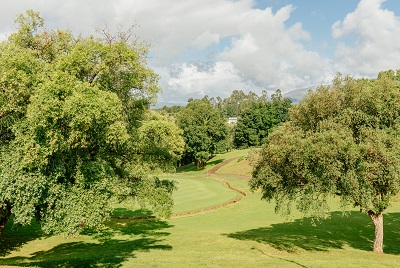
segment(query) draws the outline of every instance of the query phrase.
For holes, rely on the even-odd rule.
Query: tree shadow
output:
[[[184,173],[192,171],[196,171],[197,169],[195,164],[191,163],[192,164],[186,164],[188,165],[181,166],[176,169],[176,173]]]
[[[14,225],[12,217],[8,222],[2,233],[0,237],[0,256],[3,257],[20,248],[25,244],[31,241],[41,238],[47,237],[47,235],[43,233],[39,224],[34,220],[30,225],[24,226]]]
[[[154,215],[152,211],[147,209],[140,209],[132,210],[125,208],[115,208],[113,211],[112,215],[113,217],[128,218],[149,218],[153,216]]]
[[[220,159],[216,160],[210,161],[207,162],[205,167],[199,168],[197,168],[195,164],[189,164],[177,168],[176,173],[184,173],[198,171],[204,171],[211,166],[214,167],[219,164],[225,161],[225,159]]]
[[[151,218],[149,219],[114,219],[107,223],[107,227],[99,232],[95,231],[88,230],[82,233],[83,235],[87,235],[99,240],[100,241],[106,241],[113,238],[114,236],[119,235],[137,236],[146,237],[157,237],[168,236],[170,233],[161,231],[161,230],[173,227],[166,222],[155,218]]]
[[[66,242],[62,237],[60,240],[67,243],[61,243],[49,250],[45,251],[38,251],[34,253],[29,257],[13,257],[0,259],[0,265],[15,265],[47,267],[121,267],[123,262],[130,258],[134,258],[137,251],[144,252],[152,250],[171,250],[172,247],[163,243],[163,237],[169,235],[168,231],[163,233],[162,229],[173,227],[166,222],[155,219],[131,220],[112,219],[105,230],[96,233],[88,231],[85,233],[98,240],[98,242],[86,242],[82,241],[74,242]]]
[[[207,162],[207,165],[210,166],[214,166],[219,164],[225,161],[225,159],[220,159],[216,160]]]
[[[341,212],[332,212],[329,218],[313,225],[310,218],[294,220],[296,221],[276,224],[270,226],[229,234],[226,236],[241,240],[251,240],[270,245],[278,250],[290,252],[295,252],[301,249],[309,251],[327,251],[330,249],[341,249],[346,246],[371,252],[374,238],[374,225],[367,215],[360,213],[354,212],[347,216],[343,216]],[[391,254],[400,254],[400,213],[384,214],[384,252]]]

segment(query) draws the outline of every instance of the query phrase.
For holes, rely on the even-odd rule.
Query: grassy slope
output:
[[[42,267],[91,267],[99,265],[105,267],[397,267],[400,260],[400,204],[396,201],[385,215],[385,251],[390,254],[375,254],[370,252],[373,236],[373,228],[367,216],[356,212],[347,217],[342,217],[333,201],[331,218],[316,226],[312,226],[307,220],[301,221],[296,213],[291,220],[286,221],[274,213],[274,205],[260,200],[260,195],[249,193],[246,179],[234,177],[222,169],[216,174],[207,175],[228,180],[232,185],[248,193],[240,202],[216,210],[185,217],[173,218],[167,221],[157,220],[113,220],[110,224],[110,229],[99,234],[66,239],[59,237],[39,238],[37,228],[33,227],[16,230],[7,229],[2,238],[2,245],[8,242],[9,246],[2,246],[2,252],[12,252],[0,260],[0,265],[11,264],[15,265],[22,264],[36,265]],[[176,193],[176,209],[184,211],[192,206],[187,203],[189,199],[196,197],[203,207],[214,204],[205,198],[185,193],[184,188],[199,186],[204,194],[219,190],[224,196],[228,188],[216,182],[203,184],[207,177],[204,171],[189,170],[172,176],[181,182],[181,190]],[[218,156],[212,160],[214,166],[224,160],[239,156],[244,152],[237,151],[229,154]],[[240,170],[245,170],[245,161],[241,161],[232,166]],[[228,193],[220,201],[231,198]],[[202,182],[198,186],[196,180]],[[212,164],[207,169],[212,169]]]
[[[175,205],[172,213],[181,213],[199,210],[215,206],[233,199],[237,197],[239,194],[231,190],[220,182],[218,181],[197,176],[195,177],[188,177],[178,176],[173,179],[179,182],[178,186],[178,190],[174,194],[174,201]]]

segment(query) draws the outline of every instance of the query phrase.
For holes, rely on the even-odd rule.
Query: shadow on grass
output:
[[[192,163],[193,164],[189,164],[182,166],[181,166],[176,169],[176,173],[183,173],[197,170],[196,165]]]
[[[163,237],[170,234],[159,230],[172,227],[164,221],[154,219],[138,220],[114,220],[108,224],[108,228],[102,232],[96,233],[85,232],[93,238],[98,239],[98,242],[86,242],[82,241],[63,243],[69,240],[60,238],[61,243],[49,250],[45,251],[38,251],[34,253],[29,257],[13,257],[0,259],[0,265],[14,265],[48,267],[121,267],[123,262],[129,259],[135,257],[135,252],[139,252],[154,250],[171,250],[172,246],[163,244]]]
[[[13,251],[18,249],[27,243],[36,239],[41,238],[46,236],[41,230],[39,223],[33,222],[27,226],[18,226],[14,225],[13,219],[10,219],[7,224],[0,237],[0,256],[3,257],[9,254]]]
[[[225,159],[220,159],[216,160],[207,162],[207,166],[214,166],[219,164],[225,161]]]
[[[183,166],[177,168],[176,173],[183,173],[197,171],[203,171],[207,169],[205,168],[216,166],[226,160],[224,159],[217,159],[219,160],[208,161],[206,165],[206,167],[198,169],[194,163]]]
[[[154,213],[150,210],[144,209],[140,209],[132,210],[124,208],[115,208],[112,215],[116,217],[151,217],[153,214]]]
[[[309,251],[327,251],[330,249],[341,249],[345,246],[349,246],[353,248],[371,252],[374,238],[374,225],[367,215],[355,212],[348,216],[342,216],[342,212],[332,212],[329,219],[323,220],[315,226],[312,224],[310,219],[296,220],[292,222],[273,224],[269,227],[265,227],[229,234],[228,237],[243,240],[251,240],[270,245],[278,250],[290,252],[295,252],[299,249],[303,249]],[[400,213],[384,214],[384,252],[391,254],[400,254]]]

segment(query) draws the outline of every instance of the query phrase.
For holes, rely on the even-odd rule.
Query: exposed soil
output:
[[[233,161],[237,160],[239,158],[237,157],[230,159],[222,163],[216,165],[216,166],[209,170],[205,172],[204,173],[204,174],[213,175],[219,175],[215,173],[221,168]],[[251,177],[243,175],[231,174],[224,174],[227,175],[231,175],[236,177],[237,178],[246,179],[250,179]]]
[[[216,174],[217,169],[218,170],[229,163],[239,158],[237,157],[235,158],[233,158],[216,165],[216,166],[209,170],[204,173],[206,173],[210,175],[211,174]]]

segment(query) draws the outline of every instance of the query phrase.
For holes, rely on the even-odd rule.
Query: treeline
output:
[[[181,165],[195,162],[198,168],[204,167],[207,160],[216,153],[222,153],[234,149],[242,149],[262,145],[272,129],[279,124],[288,120],[288,111],[291,106],[291,100],[287,98],[283,98],[279,89],[269,98],[265,90],[260,96],[251,91],[247,94],[242,91],[235,90],[228,98],[223,99],[219,97],[215,98],[210,98],[206,96],[201,99],[197,99],[189,98],[187,106],[180,106],[164,107],[157,110],[160,114],[173,118],[178,126],[183,132],[183,137],[186,143],[185,150],[179,163]],[[228,118],[234,118],[233,123],[228,123]]]

